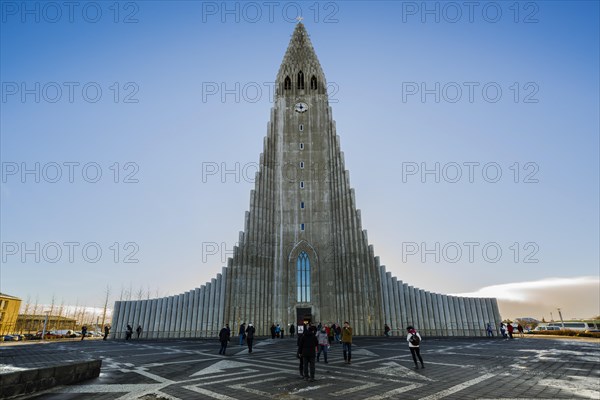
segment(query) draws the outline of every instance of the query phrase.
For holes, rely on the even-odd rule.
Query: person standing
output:
[[[227,345],[230,339],[231,333],[228,325],[226,324],[221,330],[219,334],[219,338],[221,345],[219,352],[219,354],[225,355],[226,351]]]
[[[345,363],[351,364],[351,357],[352,335],[352,329],[347,321],[346,321],[342,330],[341,335],[341,340],[343,347],[343,352]]]
[[[271,335],[273,340],[274,338],[275,340],[276,330],[275,323],[274,325],[273,323],[270,329]]]
[[[136,327],[137,338],[138,340],[141,334],[142,330],[142,329],[141,325],[138,325],[137,329]]]
[[[407,340],[415,366],[415,369],[418,369],[417,358],[420,362],[422,368],[426,368],[424,366],[423,360],[420,354],[420,349],[421,337],[419,333],[411,326],[407,327],[408,332],[406,341]]]
[[[524,329],[522,325],[518,323],[517,328],[519,335],[520,338],[524,338]]]
[[[285,332],[285,328],[282,326],[280,330],[280,338],[283,339],[284,337]]]
[[[85,336],[86,338],[87,332],[87,328],[86,326],[82,326],[82,335],[81,340],[84,340]]]
[[[391,328],[386,324],[384,326],[384,335],[387,337],[391,336],[390,335]]]
[[[255,331],[255,329],[252,323],[249,323],[247,328],[246,331],[246,339],[249,353],[252,353],[252,348]]]
[[[318,363],[321,353],[323,353],[325,363],[328,363],[327,357],[329,342],[327,332],[325,327],[322,327],[321,331],[317,333],[318,348],[319,348],[316,358]]]
[[[506,328],[505,324],[501,322],[500,327],[501,334],[504,339],[507,339]]]
[[[133,330],[132,326],[128,324],[126,328],[126,340],[128,340],[132,338]]]
[[[246,328],[245,323],[242,323],[239,328],[239,345],[242,346],[245,338],[246,336]]]
[[[110,329],[108,325],[105,325],[104,330],[104,335],[103,340],[107,340],[107,338],[109,334]]]
[[[317,339],[315,335],[315,330],[314,326],[310,326],[304,333],[300,341],[300,348],[303,365],[303,375],[305,380],[310,381],[314,381],[315,373],[315,350],[318,343]]]
[[[277,326],[275,328],[275,336],[276,338],[280,338],[281,330],[281,328],[279,324],[277,324]]]
[[[291,338],[293,338],[295,333],[295,328],[294,324],[291,324],[289,330],[289,331]]]

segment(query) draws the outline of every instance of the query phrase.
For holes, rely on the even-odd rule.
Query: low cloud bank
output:
[[[474,297],[497,297],[502,318],[532,317],[540,319],[544,317],[547,321],[553,318],[558,321],[559,317],[557,309],[560,308],[564,319],[589,318],[600,315],[600,278],[592,276],[584,276],[568,278],[549,278],[536,281],[518,282],[484,287],[475,292],[454,294],[455,296]]]

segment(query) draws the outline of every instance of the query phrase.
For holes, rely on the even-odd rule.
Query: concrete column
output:
[[[170,336],[171,322],[172,316],[174,312],[173,307],[173,296],[169,296],[164,298],[163,307],[163,319],[165,320],[163,329],[161,334],[161,338],[169,338]]]
[[[210,293],[210,282],[206,282],[208,283],[204,287],[203,299],[202,320],[202,337],[207,337],[209,329],[208,320],[209,307]]]
[[[438,335],[436,327],[439,322],[439,314],[437,318],[434,311],[435,304],[436,305],[433,301],[432,293],[428,291],[425,292],[426,296],[426,302],[427,312],[429,320],[430,331],[430,335]]]
[[[400,303],[398,293],[398,283],[396,277],[391,277],[391,273],[389,273],[390,277],[386,277],[388,289],[390,296],[389,300],[391,304],[390,307],[390,313],[391,320],[387,321],[392,329],[398,330],[400,323],[399,316],[400,318],[400,312],[399,307]]]
[[[148,311],[149,309],[148,323],[147,330],[148,334],[148,338],[154,339],[156,337],[157,323],[157,299],[150,299],[149,304]]]
[[[464,335],[472,336],[472,331],[470,326],[466,312],[465,299],[464,297],[457,297],[459,305],[462,322],[462,326],[466,329]]]
[[[199,292],[199,300],[198,315],[196,329],[197,333],[197,337],[204,337],[204,325],[205,318],[204,320],[205,305],[204,301],[205,291],[205,285],[201,285]]]
[[[448,304],[450,317],[450,321],[452,329],[452,336],[462,336],[462,333],[460,325],[460,312],[457,316],[457,307],[454,301],[455,300],[454,296],[445,296],[448,302]]]
[[[388,291],[388,287],[391,280],[391,273],[388,277],[385,270],[385,266],[380,266],[379,270],[381,277],[381,289],[382,301],[384,312],[384,323],[389,323],[393,328],[392,322],[387,322],[392,320],[392,316],[391,309],[393,303],[391,299]]]
[[[412,290],[413,294],[413,299],[415,306],[415,314],[416,318],[415,327],[418,329],[422,330],[424,326],[422,310],[421,308],[420,293],[419,289],[415,287],[414,286]]]
[[[165,328],[166,338],[173,338],[173,332],[175,329],[175,324],[177,313],[177,296],[169,296],[167,306],[167,313],[166,317],[168,322]]]
[[[408,324],[408,313],[406,305],[406,290],[407,284],[403,283],[402,281],[398,281],[398,298],[397,309],[399,309],[400,318],[398,322],[400,326],[398,326],[400,332],[400,336],[404,335],[406,327]]]
[[[225,320],[225,314],[224,310],[226,299],[225,300],[228,272],[227,268],[223,267],[222,270],[222,275],[220,292],[219,311],[219,320],[221,324],[229,323],[231,328],[234,329],[234,321]],[[259,295],[262,299],[262,290]]]
[[[111,323],[111,329],[113,332],[111,335],[112,338],[118,337],[114,334],[119,331],[118,330],[120,325],[120,320],[122,312],[122,302],[120,301],[116,301],[114,305],[112,318]]]

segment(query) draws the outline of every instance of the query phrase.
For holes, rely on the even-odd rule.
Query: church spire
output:
[[[309,94],[315,93],[318,94],[326,94],[326,84],[323,72],[303,22],[298,22],[291,38],[277,76],[277,95],[281,96]]]

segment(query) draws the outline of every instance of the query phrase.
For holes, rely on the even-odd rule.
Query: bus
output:
[[[559,322],[554,322],[546,324],[549,327],[557,327],[560,329],[589,332],[600,332],[600,324],[592,322],[584,321],[568,321],[563,323]]]

